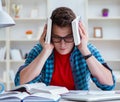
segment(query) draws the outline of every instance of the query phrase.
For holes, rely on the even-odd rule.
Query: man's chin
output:
[[[69,53],[70,52],[63,51],[58,52],[62,55],[65,55]]]

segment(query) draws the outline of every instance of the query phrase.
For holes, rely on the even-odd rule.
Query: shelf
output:
[[[12,17],[16,16],[15,15],[13,11],[13,7],[12,9],[13,5],[13,4],[17,4],[17,5],[21,6],[21,11],[20,9],[19,17],[21,17],[25,18],[23,17],[27,18],[31,17],[31,15],[32,11],[36,10],[35,13],[34,11],[32,15],[35,17],[46,18],[47,16],[47,8],[48,4],[47,6],[47,0],[33,0],[35,1],[29,0],[19,0],[21,1],[17,0],[12,0],[10,3],[10,8],[11,12],[10,12]]]
[[[26,61],[24,60],[16,61],[14,60],[10,60],[10,63],[24,63]]]
[[[116,41],[120,39],[120,28],[119,30],[120,24],[120,19],[118,20],[90,20],[88,21],[88,25],[87,29],[88,27],[89,37],[92,38],[93,38],[94,31],[94,27],[101,27],[102,29],[103,40],[107,39],[105,40],[111,39],[112,41],[112,39]]]
[[[89,41],[120,41],[120,38],[89,38]]]
[[[15,21],[44,21],[48,18],[14,18]]]
[[[88,20],[120,20],[120,17],[88,17]]]
[[[120,62],[120,59],[106,59],[107,62]]]
[[[9,41],[14,42],[38,42],[38,39],[28,39],[24,38],[26,39],[22,38],[24,39],[12,39]]]
[[[117,83],[116,84],[120,83],[120,50],[120,12],[119,14],[120,6],[120,0],[105,0],[102,2],[99,0],[86,0],[86,13],[87,25],[89,37],[89,42],[95,45],[100,52],[104,59],[112,70],[113,70],[114,74],[115,74]],[[100,27],[102,32],[102,38],[94,38],[94,28]],[[104,17],[102,15],[102,11],[104,8],[108,8],[109,10],[108,16]],[[118,87],[114,88],[117,89]]]
[[[6,84],[6,81],[5,81],[1,79],[0,78],[0,82],[3,82],[1,83]]]
[[[5,42],[7,40],[3,39],[0,39],[0,42]]]
[[[0,61],[0,63],[6,63],[8,61],[4,60],[2,61]]]
[[[105,0],[102,2],[99,0],[88,0],[86,1],[87,5],[87,11],[88,9],[87,13],[89,14],[86,14],[90,17],[97,16],[102,16],[102,9],[104,8],[108,8],[109,9],[109,13],[108,16],[112,17],[112,16],[116,17],[120,17],[120,13],[119,12],[120,8],[119,4],[120,6],[120,0]]]
[[[11,15],[16,23],[15,26],[4,28],[0,29],[0,48],[6,46],[6,60],[0,61],[0,79],[4,80],[6,83],[6,89],[11,89],[13,85],[10,79],[10,75],[8,74],[1,75],[5,72],[8,73],[12,70],[16,73],[18,69],[25,61],[25,59],[19,60],[13,60],[11,59],[12,57],[11,53],[12,49],[13,49],[19,52],[20,50],[20,54],[22,58],[25,58],[35,44],[39,42],[39,39],[43,31],[44,26],[46,22],[48,15],[48,0],[10,0],[6,0],[6,7],[8,11],[9,15]],[[15,8],[13,8],[17,6],[19,8],[21,8],[18,15],[16,17],[15,12]],[[32,30],[33,33],[31,37],[26,36],[26,31],[29,31],[27,30]],[[17,54],[14,55],[17,56]]]

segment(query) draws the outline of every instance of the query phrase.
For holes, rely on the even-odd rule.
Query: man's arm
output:
[[[28,82],[32,80],[39,75],[48,57],[49,57],[53,50],[54,46],[51,44],[49,44],[45,43],[45,42],[44,38],[45,40],[46,31],[47,29],[45,24],[44,30],[40,38],[40,43],[43,49],[42,50],[38,56],[27,66],[20,72],[20,84],[23,84]],[[33,55],[35,54],[30,54]],[[34,51],[33,53],[35,53]]]
[[[87,59],[86,60],[88,67],[93,77],[97,78],[97,79],[101,84],[106,85],[113,85],[113,80],[111,71],[104,66],[93,56],[92,56]],[[79,22],[79,29],[81,36],[81,42],[79,46],[78,44],[78,48],[84,57],[85,56],[91,54],[92,52],[91,53],[87,46],[88,42],[88,36],[86,31],[82,23],[83,22]]]
[[[93,77],[97,78],[100,83],[104,85],[113,85],[113,79],[112,74],[110,70],[104,66],[103,67],[103,63],[102,65],[94,56],[90,56],[92,57],[89,57],[86,61],[90,71]],[[83,53],[82,51],[83,55],[84,56],[85,56],[91,53],[88,49],[88,52],[86,49]]]
[[[40,54],[27,66],[22,70],[21,69],[20,76],[20,84],[23,84],[28,82],[32,80],[39,75],[44,65],[46,60],[47,60],[48,56],[49,56],[47,51],[46,50],[42,50]]]

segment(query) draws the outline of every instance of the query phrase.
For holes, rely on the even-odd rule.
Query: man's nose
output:
[[[66,44],[64,39],[61,39],[61,43],[60,41],[61,46],[65,46],[65,44]]]

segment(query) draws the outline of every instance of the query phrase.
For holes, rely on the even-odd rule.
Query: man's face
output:
[[[60,27],[56,25],[53,25],[52,34],[52,41],[54,45],[54,46],[57,51],[58,52],[63,55],[70,53],[72,50],[74,45],[74,41],[71,27],[70,26],[64,27]]]

